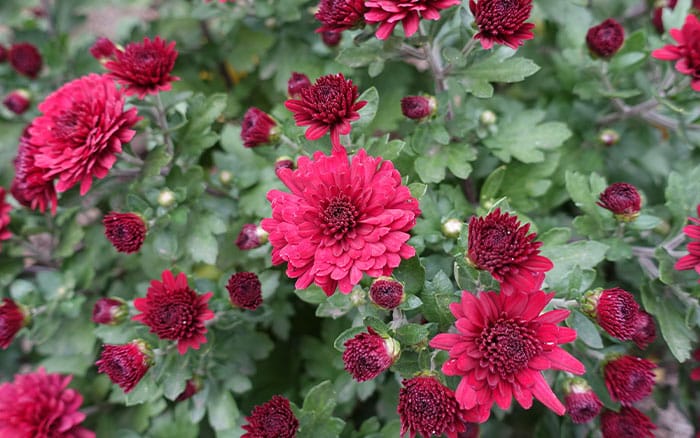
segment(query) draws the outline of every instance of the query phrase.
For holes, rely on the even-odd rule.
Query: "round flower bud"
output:
[[[456,238],[460,236],[462,229],[464,225],[464,221],[460,220],[456,218],[448,218],[442,225],[441,229],[444,236],[452,238]]]
[[[586,292],[582,298],[581,310],[596,320],[603,329],[612,336],[623,341],[631,340],[638,329],[637,320],[640,311],[639,306],[631,293],[619,288],[615,288],[603,290],[599,288],[594,290]]]
[[[277,127],[277,123],[265,112],[255,107],[251,107],[246,112],[243,119],[241,127],[241,137],[246,148],[251,148],[272,143],[276,141],[279,136],[279,131]]]
[[[248,250],[256,248],[267,242],[268,237],[268,233],[259,226],[255,224],[245,224],[242,228],[235,242],[238,248],[242,250]]]
[[[116,52],[119,50],[115,44],[109,39],[105,37],[99,37],[93,44],[89,50],[92,56],[99,61],[104,62],[109,59],[114,58]]]
[[[374,378],[389,368],[394,362],[400,354],[400,347],[398,342],[390,337],[384,338],[375,331],[372,327],[367,327],[367,333],[363,332],[344,342],[345,350],[342,355],[345,370],[349,372],[356,381],[360,382],[369,380]]]
[[[95,364],[98,368],[98,373],[106,373],[112,382],[118,385],[126,393],[130,392],[139,382],[151,366],[153,355],[147,343],[140,339],[136,339],[127,344],[119,345],[113,345],[107,344],[103,345],[100,358]]]
[[[601,131],[598,137],[599,141],[606,146],[612,146],[618,143],[620,136],[618,132],[614,130],[610,129],[606,129]]]
[[[31,95],[28,91],[20,89],[21,90],[15,90],[9,93],[3,100],[3,105],[9,110],[18,115],[22,114],[29,108]]]
[[[601,416],[601,430],[603,438],[617,438],[624,437],[647,438],[654,438],[654,433],[651,431],[657,428],[647,416],[635,408],[623,406],[618,413],[607,409]]]
[[[432,116],[437,112],[437,100],[432,96],[427,95],[425,96],[407,96],[401,99],[401,109],[404,116],[411,119],[419,120],[423,120]]]
[[[30,322],[30,318],[29,314],[25,309],[10,298],[3,298],[3,302],[0,305],[0,348],[7,349],[20,329],[25,326]]]
[[[98,324],[115,325],[120,324],[128,314],[128,306],[124,300],[117,298],[100,298],[95,303],[93,308],[92,321]]]
[[[220,172],[218,176],[221,183],[221,184],[226,185],[230,184],[233,179],[233,174],[228,171],[224,170]]]
[[[312,85],[307,75],[300,73],[296,72],[292,72],[291,76],[288,81],[287,86],[287,94],[289,98],[294,99],[301,99],[301,90]]]
[[[274,169],[274,170],[277,175],[279,170],[284,168],[294,170],[294,163],[291,157],[286,156],[282,156],[277,158],[275,162]]]
[[[357,307],[358,306],[365,304],[366,300],[366,296],[364,291],[361,287],[357,286],[353,288],[353,289],[349,295],[349,299],[353,306]]]
[[[613,401],[618,401],[624,406],[629,406],[643,399],[651,394],[655,381],[655,375],[653,371],[656,367],[654,363],[648,360],[633,356],[625,355],[607,362],[604,366],[604,377],[606,386]]]
[[[497,116],[493,111],[489,110],[484,110],[481,114],[479,119],[482,124],[487,126],[494,125],[497,121]]]
[[[597,205],[611,211],[617,220],[623,222],[630,222],[636,219],[641,209],[641,198],[639,193],[635,186],[627,183],[614,183],[605,189],[600,195]]]
[[[370,299],[378,306],[387,310],[391,310],[397,307],[405,300],[404,287],[400,282],[396,281],[389,277],[378,277],[372,284],[369,291]]]
[[[245,417],[247,423],[241,427],[248,433],[243,434],[241,438],[262,438],[266,437],[285,438],[294,438],[300,425],[291,408],[289,400],[284,397],[279,395],[275,395],[267,402],[261,405],[255,406],[250,416]]]
[[[9,51],[8,56],[9,61],[13,68],[19,73],[32,79],[36,78],[42,67],[43,61],[40,53],[34,45],[29,43],[18,43],[12,45]]]
[[[141,247],[145,239],[147,231],[147,227],[144,221],[139,215],[132,213],[122,213],[112,212],[104,216],[103,221],[105,229],[104,233],[107,238],[119,252],[128,253],[133,253],[138,251]]]
[[[599,414],[603,405],[598,397],[587,382],[581,378],[572,378],[564,386],[566,396],[564,402],[566,407],[566,411],[574,423],[579,424],[589,422]]]
[[[229,279],[226,288],[229,293],[230,300],[233,306],[253,311],[257,309],[263,302],[261,288],[261,283],[257,275],[251,272],[241,272],[232,275]]]
[[[174,204],[176,200],[174,192],[168,189],[164,189],[159,193],[157,202],[160,206],[165,207],[169,207]]]
[[[594,57],[609,58],[613,56],[622,46],[624,42],[624,29],[616,20],[609,18],[600,24],[589,29],[586,36],[586,42],[590,52]]]
[[[322,40],[327,47],[333,47],[337,46],[340,42],[342,38],[342,32],[330,31],[322,31],[321,34]]]

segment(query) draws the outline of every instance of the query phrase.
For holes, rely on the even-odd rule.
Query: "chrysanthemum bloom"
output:
[[[688,254],[679,259],[674,266],[674,269],[679,270],[684,270],[695,269],[700,275],[700,205],[698,205],[696,209],[698,218],[690,217],[687,219],[693,223],[682,228],[685,235],[694,240],[687,245]]]
[[[330,31],[322,31],[321,34],[322,40],[326,46],[331,47],[335,47],[341,42],[342,38],[342,32]]]
[[[50,177],[46,177],[47,169],[36,166],[35,161],[35,157],[38,153],[38,148],[30,142],[28,133],[29,129],[25,129],[25,132],[20,139],[17,154],[14,160],[15,172],[15,176],[10,189],[13,196],[18,202],[24,206],[35,210],[39,209],[42,213],[46,210],[47,206],[51,208],[51,213],[55,216],[57,207],[57,196],[54,184]]]
[[[296,72],[292,72],[287,84],[287,94],[289,98],[296,99],[301,99],[301,90],[311,86],[311,82],[307,75],[300,73]]]
[[[589,29],[586,36],[586,43],[590,52],[595,56],[603,58],[611,58],[621,48],[624,42],[624,30],[620,24],[612,18],[608,18],[600,24]]]
[[[462,408],[470,411],[469,421],[482,423],[487,420],[494,402],[503,409],[509,409],[513,396],[525,410],[531,408],[533,396],[558,415],[564,415],[565,408],[545,381],[541,371],[550,368],[566,371],[579,375],[585,372],[583,364],[557,345],[574,341],[576,337],[576,330],[555,325],[569,316],[569,310],[555,310],[540,314],[555,294],[538,291],[527,293],[518,292],[510,296],[489,291],[475,296],[464,290],[461,301],[450,305],[450,310],[457,319],[455,326],[459,333],[440,333],[429,342],[431,347],[448,351],[451,357],[443,364],[442,371],[447,376],[463,376],[456,390],[456,396]]]
[[[501,211],[498,208],[484,217],[472,217],[469,222],[467,261],[476,268],[488,271],[497,281],[501,282],[501,293],[511,294],[516,290],[526,292],[538,290],[542,284],[546,272],[553,268],[552,262],[547,258],[539,254],[542,243],[534,241],[537,233],[528,233],[530,224],[521,225],[516,216]]]
[[[0,187],[0,250],[2,247],[1,242],[9,239],[12,237],[12,233],[9,231],[9,227],[10,219],[9,213],[12,209],[12,207],[6,200],[6,191],[4,187]]]
[[[610,410],[605,410],[601,415],[601,430],[603,438],[654,438],[654,433],[651,431],[657,428],[645,414],[633,407],[625,407],[623,406],[618,413]]]
[[[427,118],[435,114],[437,107],[437,102],[434,96],[407,96],[401,99],[401,109],[404,116],[411,119],[415,119],[419,120]]]
[[[22,114],[29,108],[30,102],[30,95],[28,91],[24,90],[12,90],[3,100],[3,105],[9,110],[18,115]]]
[[[103,75],[91,74],[67,83],[47,97],[37,108],[44,114],[35,119],[29,129],[29,141],[38,149],[34,159],[35,165],[46,170],[45,179],[59,178],[55,189],[59,192],[66,191],[76,184],[80,183],[80,194],[84,195],[90,189],[93,177],[104,178],[117,159],[116,155],[122,152],[122,144],[131,140],[136,132],[130,128],[140,119],[135,108],[124,111],[124,98],[111,79]]]
[[[241,272],[232,275],[229,279],[226,286],[231,302],[234,306],[250,310],[255,310],[263,303],[261,288],[261,283],[257,275],[251,272]]]
[[[627,222],[634,221],[638,216],[641,209],[641,198],[639,193],[635,186],[627,183],[613,183],[604,190],[599,196],[599,200],[596,204],[612,212],[615,218],[620,221]]]
[[[616,338],[623,341],[631,340],[638,329],[636,323],[640,311],[639,306],[632,294],[620,288],[614,288],[603,290],[599,288],[585,293],[583,298],[581,310],[591,317],[595,319],[598,323],[607,333]]]
[[[418,433],[426,438],[445,435],[449,438],[458,438],[458,433],[466,431],[467,427],[464,411],[460,407],[452,390],[444,385],[434,376],[421,375],[410,379],[404,379],[400,390],[397,411],[400,417],[401,427],[401,437],[408,433],[410,438],[414,438]]]
[[[36,78],[42,67],[43,63],[42,57],[39,51],[33,44],[27,43],[18,43],[11,46],[8,55],[8,59],[13,68],[19,73],[33,79]]]
[[[686,18],[684,25],[681,29],[671,29],[669,33],[673,39],[677,42],[677,45],[667,45],[662,48],[654,50],[651,55],[655,58],[662,60],[676,61],[675,68],[679,73],[687,75],[691,77],[691,88],[696,91],[700,91],[700,21],[694,14],[689,14]]]
[[[117,46],[109,39],[105,37],[98,37],[89,50],[92,56],[96,59],[100,61],[114,58],[115,54],[118,50]]]
[[[0,384],[0,436],[8,438],[95,438],[95,433],[80,426],[87,415],[78,411],[83,401],[81,394],[75,390],[67,388],[72,379],[72,375],[48,374],[41,368],[37,371],[32,373],[15,375],[13,381]]]
[[[128,314],[128,308],[126,303],[124,300],[116,298],[100,298],[95,303],[93,307],[92,321],[98,324],[115,325],[121,323]]]
[[[9,298],[3,298],[3,302],[0,306],[0,348],[7,349],[20,329],[26,325],[29,321],[29,316],[21,307],[17,305],[15,301]]]
[[[178,395],[178,397],[174,400],[177,402],[183,401],[188,399],[195,395],[200,390],[202,386],[202,381],[198,378],[192,378],[187,380],[185,388],[182,393]]]
[[[267,242],[268,233],[256,224],[245,224],[238,235],[235,243],[238,248],[242,250],[248,250],[256,248]]]
[[[286,272],[288,277],[297,279],[295,287],[302,290],[315,282],[330,297],[338,287],[342,293],[348,294],[365,273],[371,277],[389,276],[402,260],[415,255],[415,249],[406,243],[410,236],[408,232],[415,224],[416,217],[420,214],[418,202],[402,182],[400,175],[391,162],[370,156],[362,149],[349,161],[345,148],[340,147],[327,156],[320,152],[315,153],[313,158],[299,157],[297,170],[280,169],[277,174],[292,193],[271,190],[266,197],[272,204],[272,218],[265,218],[260,225],[270,234],[273,264],[288,263]]]
[[[625,355],[609,361],[604,366],[604,373],[605,383],[608,390],[613,401],[618,401],[625,406],[629,406],[634,403],[641,400],[651,394],[655,381],[654,379],[655,375],[653,370],[658,367],[652,362],[642,358]]]
[[[95,364],[98,368],[98,373],[106,373],[112,382],[116,384],[126,393],[130,392],[139,383],[150,367],[152,363],[152,354],[147,344],[141,340],[135,340],[129,343],[121,345],[113,345],[107,344],[103,345],[100,358]]]
[[[144,221],[139,215],[132,213],[125,213],[111,212],[103,217],[104,231],[106,238],[110,241],[117,251],[125,253],[133,253],[138,251],[141,247],[145,239],[147,231],[147,227]]]
[[[284,397],[279,395],[275,395],[267,402],[261,405],[255,406],[250,416],[245,417],[248,423],[241,427],[248,432],[240,438],[291,438],[295,437],[299,426],[299,422],[292,411],[289,400]]]
[[[315,31],[319,33],[329,31],[339,32],[357,27],[363,23],[363,15],[366,9],[364,4],[364,0],[320,0],[315,17],[323,25]]]
[[[212,291],[202,295],[198,294],[188,286],[185,274],[180,272],[175,278],[170,270],[163,270],[162,275],[162,282],[152,279],[146,298],[135,298],[134,303],[135,308],[142,312],[131,319],[141,322],[149,327],[151,333],[155,333],[160,339],[173,340],[178,340],[177,346],[179,354],[185,354],[188,348],[199,349],[200,345],[207,342],[205,335],[207,331],[204,322],[215,317],[214,313],[209,309],[207,303],[213,295]]]
[[[362,332],[344,342],[345,349],[342,356],[344,364],[344,369],[350,373],[356,381],[360,382],[370,380],[387,370],[394,362],[400,353],[400,347],[398,342],[390,337],[385,338],[380,335],[371,327],[367,327],[367,332]]]
[[[700,367],[697,367],[692,370],[690,374],[690,378],[695,381],[700,381]],[[700,348],[699,348],[693,351],[693,359],[698,362],[700,362]]]
[[[599,414],[603,406],[603,404],[587,382],[583,379],[579,378],[572,378],[564,385],[565,393],[566,393],[564,402],[566,410],[572,421],[577,424],[582,424],[590,421]]]
[[[360,118],[358,111],[367,104],[367,101],[357,101],[359,95],[357,86],[353,85],[352,80],[346,80],[342,73],[320,76],[313,85],[301,89],[301,99],[290,99],[285,102],[286,108],[292,112],[297,126],[309,126],[304,134],[308,140],[317,140],[330,131],[331,141],[334,147],[340,147],[340,135],[349,134],[351,130],[350,122]]]
[[[404,301],[404,287],[400,282],[396,281],[389,277],[380,277],[373,282],[370,288],[369,293],[370,299],[378,306],[387,310],[391,310],[399,306]]]
[[[156,35],[154,40],[145,37],[142,43],[129,43],[124,50],[118,50],[114,53],[115,59],[106,62],[104,67],[110,71],[109,75],[124,87],[124,94],[129,95],[137,95],[141,100],[148,94],[157,94],[162,91],[170,91],[172,82],[179,80],[179,78],[171,75],[178,53],[175,49],[175,41],[167,43]]]
[[[533,39],[534,35],[531,31],[535,24],[525,22],[530,16],[532,8],[532,0],[477,0],[470,0],[469,5],[479,31],[474,37],[480,41],[483,49],[491,49],[494,44],[505,45],[516,50],[526,40]]]
[[[653,317],[648,313],[646,311],[640,310],[635,325],[637,328],[632,338],[635,343],[640,349],[644,349],[652,342],[656,339],[656,326]]]
[[[377,38],[383,40],[389,37],[398,23],[401,22],[403,26],[405,36],[410,37],[417,32],[420,19],[438,20],[440,17],[440,11],[449,7],[460,4],[461,0],[365,0],[364,4],[367,10],[364,16],[367,23],[374,24],[379,24],[376,33]]]
[[[261,145],[268,144],[275,141],[279,135],[278,129],[276,129],[277,123],[265,112],[255,107],[250,107],[245,114],[241,126],[241,136],[244,146],[248,148],[256,147]]]

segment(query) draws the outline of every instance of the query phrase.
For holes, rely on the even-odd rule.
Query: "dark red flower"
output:
[[[6,46],[5,46],[2,44],[0,44],[0,63],[3,63],[7,61],[8,57],[9,51]]]
[[[42,67],[43,63],[42,57],[39,51],[33,44],[27,43],[19,43],[11,45],[8,55],[9,62],[17,72],[33,79],[36,78]]]
[[[178,397],[174,400],[177,402],[183,401],[188,399],[195,395],[201,389],[202,383],[198,378],[192,378],[187,380],[185,388],[182,393],[178,395]]]
[[[459,406],[454,393],[451,389],[443,385],[436,377],[424,375],[402,380],[402,387],[399,392],[399,397],[397,411],[400,417],[401,427],[400,437],[408,433],[410,438],[414,438],[417,433],[426,438],[445,435],[449,438],[458,438],[458,433],[466,431],[467,427],[463,411]]]
[[[9,298],[3,298],[3,303],[0,307],[0,348],[7,349],[20,329],[28,323],[29,319],[28,315],[21,307],[17,305],[15,301]]]
[[[0,436],[7,438],[95,438],[95,433],[80,426],[87,415],[78,411],[83,401],[81,394],[75,390],[67,388],[72,379],[72,375],[48,374],[41,368],[37,371],[32,373],[15,375],[13,381],[0,384]]]
[[[185,274],[180,272],[175,278],[170,270],[163,270],[162,275],[162,281],[152,280],[146,298],[135,298],[134,303],[135,308],[143,313],[136,315],[131,319],[141,322],[149,327],[151,333],[155,333],[160,339],[178,340],[177,349],[180,354],[185,354],[188,348],[197,350],[202,344],[207,342],[205,335],[207,331],[204,322],[215,317],[214,313],[209,309],[207,303],[213,295],[212,291],[202,295],[198,294],[188,286]]]
[[[104,178],[117,159],[117,154],[122,153],[122,144],[131,140],[136,132],[130,128],[140,119],[135,108],[124,111],[124,98],[111,79],[101,75],[91,74],[67,83],[46,98],[37,108],[44,114],[34,120],[29,129],[29,140],[37,150],[33,164],[46,170],[44,179],[59,178],[55,189],[59,192],[66,191],[76,184],[80,183],[80,194],[84,195],[90,189],[93,177]]]
[[[100,298],[94,304],[92,316],[92,321],[99,324],[115,325],[121,323],[128,314],[128,308],[126,304],[122,299],[112,298]]]
[[[364,0],[320,0],[315,17],[323,25],[315,31],[319,33],[328,31],[339,32],[353,28],[363,23],[363,15],[366,9],[364,4]]]
[[[295,437],[299,426],[299,422],[292,411],[289,400],[284,397],[279,395],[275,395],[267,402],[261,405],[255,406],[250,416],[245,417],[248,424],[243,425],[242,428],[247,431],[241,438],[291,438]]]
[[[683,228],[684,234],[694,240],[687,245],[688,254],[679,259],[674,266],[674,269],[679,270],[684,270],[695,269],[700,275],[700,204],[696,208],[698,218],[690,217],[687,219],[693,224],[687,225]]]
[[[352,80],[346,80],[342,73],[319,77],[314,84],[301,90],[301,99],[290,99],[285,102],[285,106],[293,113],[297,126],[308,126],[305,135],[308,140],[317,140],[330,131],[331,141],[334,147],[341,147],[340,140],[340,135],[349,134],[351,130],[350,122],[360,118],[358,111],[367,104],[367,101],[357,101],[359,96],[357,86],[353,85]]]
[[[404,287],[400,282],[396,281],[389,277],[380,277],[373,282],[370,288],[369,293],[370,298],[375,304],[384,309],[391,310],[399,306],[402,302],[404,298]]]
[[[3,105],[15,114],[19,115],[23,113],[29,108],[30,102],[30,94],[25,90],[14,90],[7,95],[3,100]]]
[[[671,29],[669,33],[673,39],[677,42],[677,45],[667,45],[659,49],[654,50],[651,55],[656,59],[672,61],[676,61],[675,68],[679,73],[687,75],[691,77],[691,88],[696,91],[700,91],[700,21],[694,14],[688,14],[682,29]]]
[[[104,67],[110,71],[109,75],[124,87],[124,94],[129,95],[137,95],[141,100],[148,94],[156,94],[162,91],[167,91],[171,89],[171,83],[180,79],[171,75],[178,53],[175,49],[175,41],[167,43],[157,35],[153,41],[145,37],[142,43],[129,43],[124,50],[118,50],[114,53],[115,59],[108,61]]]
[[[101,61],[104,59],[110,59],[114,58],[115,54],[118,50],[115,44],[109,39],[105,37],[98,37],[89,50],[92,56],[96,59]]]
[[[132,213],[125,213],[111,212],[103,217],[104,231],[106,238],[110,241],[117,251],[125,253],[133,253],[138,251],[141,247],[145,239],[147,231],[147,227],[144,221],[139,215]]]
[[[119,345],[113,345],[107,344],[103,345],[100,359],[96,361],[99,373],[106,373],[112,382],[116,384],[126,393],[130,392],[139,383],[150,367],[152,363],[152,354],[147,344],[141,340],[135,340],[127,344]]]
[[[397,341],[390,337],[385,338],[381,336],[371,327],[367,327],[367,333],[363,332],[344,342],[345,349],[342,356],[344,364],[344,369],[350,373],[356,381],[360,382],[370,380],[387,370],[394,362],[400,353],[400,347]]]
[[[287,94],[289,98],[294,99],[301,99],[301,91],[302,89],[310,87],[311,83],[308,77],[304,74],[296,72],[292,72],[287,85]]]
[[[234,306],[250,310],[255,310],[263,303],[261,288],[261,283],[256,273],[248,272],[241,272],[232,275],[229,279],[226,286],[231,302]]]
[[[12,234],[9,230],[9,226],[10,220],[9,212],[12,210],[12,206],[6,201],[6,191],[4,187],[0,187],[0,243],[5,240],[11,239]],[[3,246],[0,244],[0,250]]]
[[[504,45],[516,50],[526,40],[533,39],[534,35],[531,31],[535,24],[525,22],[530,16],[532,8],[532,0],[477,0],[469,0],[469,8],[475,18],[475,22],[479,31],[473,38],[479,39],[484,49],[491,49],[494,43]]]
[[[691,369],[690,378],[695,381],[700,381],[700,367],[697,367],[692,370]],[[698,348],[693,351],[693,358],[696,362],[700,362],[700,348]]]
[[[614,214],[615,218],[621,221],[628,222],[633,221],[638,216],[641,209],[641,198],[639,193],[635,186],[627,183],[615,183],[608,186],[599,196],[599,200],[596,204],[610,211]]]
[[[434,115],[437,109],[437,100],[432,96],[407,96],[401,99],[401,109],[404,116],[408,118],[420,120]]]
[[[56,215],[57,201],[57,196],[52,179],[46,176],[47,169],[36,166],[35,161],[35,157],[38,153],[38,147],[33,144],[29,139],[29,128],[27,128],[20,139],[17,154],[14,160],[15,174],[11,187],[11,192],[13,196],[18,202],[24,206],[35,210],[38,209],[43,213],[49,205],[52,215]]]
[[[612,18],[608,18],[600,24],[589,29],[586,36],[586,43],[591,53],[595,56],[606,58],[612,57],[622,46],[624,42],[624,30],[620,24]]]
[[[634,403],[641,400],[651,394],[655,381],[654,379],[655,375],[653,371],[656,367],[654,363],[642,358],[625,355],[609,361],[604,366],[604,373],[605,383],[608,390],[613,401],[618,401],[624,406],[629,406]]]
[[[335,47],[341,42],[342,38],[342,32],[330,31],[325,31],[321,33],[322,40],[326,46],[331,47]]]
[[[590,421],[599,414],[603,406],[603,404],[587,382],[580,378],[573,378],[565,384],[565,392],[566,394],[564,402],[567,413],[575,424],[582,424]]]
[[[250,250],[259,247],[267,241],[267,232],[257,225],[255,224],[245,224],[242,228],[235,242],[237,247],[242,250]]]
[[[653,430],[657,428],[647,416],[635,408],[622,406],[619,413],[609,410],[604,411],[601,416],[601,430],[603,438],[654,438]]]
[[[636,330],[632,338],[635,343],[640,349],[644,349],[652,342],[656,339],[656,326],[653,317],[645,311],[641,310],[640,311],[635,322]]]
[[[632,294],[620,288],[613,288],[604,290],[598,289],[585,293],[582,310],[597,321],[600,326],[609,334],[614,337],[623,341],[631,340],[638,329],[637,320],[640,311],[639,306]]]
[[[251,107],[246,112],[243,119],[241,127],[241,137],[245,147],[250,148],[270,143],[276,140],[278,133],[276,127],[276,122],[265,112],[255,107]]]
[[[364,16],[367,23],[374,24],[379,24],[376,33],[377,38],[383,40],[389,37],[398,23],[401,22],[403,26],[405,37],[411,37],[418,29],[420,19],[438,20],[440,17],[440,11],[449,7],[460,4],[462,0],[365,0],[364,4],[367,10]]]
[[[506,213],[496,209],[485,217],[472,217],[469,222],[468,246],[467,259],[475,268],[488,271],[497,281],[501,282],[501,293],[511,294],[515,291],[529,292],[538,290],[542,284],[546,272],[553,268],[552,262],[547,258],[539,254],[542,243],[533,241],[537,236],[535,232],[528,234],[529,224],[523,225],[518,221],[517,216]]]

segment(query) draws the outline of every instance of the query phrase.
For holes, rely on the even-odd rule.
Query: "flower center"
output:
[[[155,316],[155,321],[157,325],[157,331],[164,339],[177,339],[187,332],[192,324],[193,320],[193,314],[191,306],[184,303],[168,303],[163,305]]]
[[[356,224],[356,220],[359,215],[357,210],[347,195],[341,194],[321,203],[322,210],[320,216],[321,222],[321,226],[325,235],[331,235],[336,239],[341,239],[349,232],[353,230]]]
[[[485,328],[476,342],[483,354],[482,365],[488,367],[491,373],[498,374],[503,378],[512,379],[513,375],[527,367],[529,360],[536,356],[542,349],[540,342],[536,337],[534,330],[518,321],[509,318],[503,313],[500,318]]]

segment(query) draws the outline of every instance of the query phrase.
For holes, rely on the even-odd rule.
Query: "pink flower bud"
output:
[[[14,90],[7,95],[3,100],[3,105],[15,114],[19,115],[23,113],[29,108],[30,102],[30,94],[25,90]]]
[[[128,308],[126,304],[123,300],[116,298],[100,298],[95,303],[93,308],[92,321],[99,324],[116,325],[121,323],[128,314]]]
[[[8,58],[13,68],[19,73],[33,79],[36,78],[42,67],[43,61],[40,53],[34,45],[29,43],[18,43],[12,45],[9,51]]]
[[[411,119],[421,120],[434,115],[437,109],[437,100],[432,96],[407,96],[401,99],[401,107],[403,115]]]

